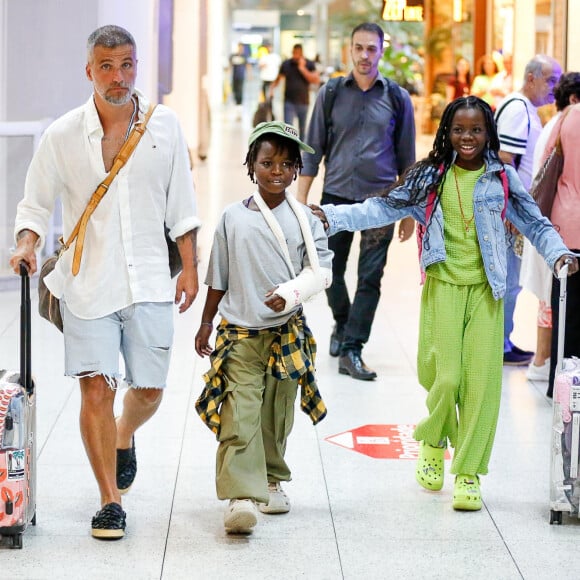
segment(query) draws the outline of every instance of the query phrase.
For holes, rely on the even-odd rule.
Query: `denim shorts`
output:
[[[119,358],[121,353],[124,363],[124,379],[130,387],[165,389],[170,360],[173,337],[173,304],[169,302],[150,302],[138,303],[101,318],[87,320],[76,317],[61,299],[61,311],[63,316],[65,347],[65,375],[74,377],[103,375],[113,388],[116,384],[116,380],[123,376],[120,372]]]

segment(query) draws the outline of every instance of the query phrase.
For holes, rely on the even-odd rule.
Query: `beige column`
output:
[[[173,32],[173,61],[172,92],[164,97],[163,101],[177,113],[188,144],[191,150],[196,153],[198,145],[200,68],[199,40],[201,24],[199,20],[200,8],[200,0],[175,0],[174,5]]]
[[[536,14],[535,0],[515,0],[514,5],[514,41],[513,70],[514,86],[520,86],[523,78],[526,64],[536,54],[535,23],[535,12]]]
[[[580,71],[580,36],[578,32],[580,25],[580,3],[576,1],[570,1],[568,4],[567,35],[567,71]]]

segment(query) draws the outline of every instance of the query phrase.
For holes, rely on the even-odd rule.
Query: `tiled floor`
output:
[[[120,542],[105,543],[90,538],[89,520],[98,507],[97,491],[81,444],[78,427],[79,391],[74,381],[62,377],[63,351],[60,334],[37,316],[33,322],[33,367],[38,387],[38,525],[26,532],[23,551],[0,548],[0,577],[28,580],[65,579],[151,579],[176,580],[184,578],[294,579],[427,578],[535,579],[580,577],[573,554],[577,552],[580,523],[566,520],[563,526],[549,526],[548,477],[551,404],[544,396],[545,384],[526,382],[524,369],[505,369],[502,408],[490,475],[483,479],[484,508],[479,513],[456,513],[451,509],[452,480],[449,476],[441,493],[422,491],[414,481],[414,461],[406,459],[381,459],[347,448],[355,443],[363,450],[385,450],[385,432],[363,429],[358,435],[378,437],[370,440],[351,436],[348,431],[369,425],[413,425],[424,415],[424,392],[417,382],[415,361],[420,287],[414,242],[393,243],[383,283],[384,291],[371,338],[364,352],[366,363],[378,372],[378,380],[366,384],[337,374],[337,361],[327,355],[331,317],[323,295],[306,305],[307,316],[319,344],[318,377],[330,414],[316,429],[300,411],[287,450],[294,480],[285,487],[292,500],[292,512],[281,516],[262,516],[252,537],[227,537],[222,526],[223,503],[216,499],[214,487],[215,439],[194,412],[193,405],[207,363],[194,355],[193,341],[204,299],[203,289],[191,312],[177,318],[174,354],[167,393],[159,413],[137,434],[138,478],[123,503],[128,515],[127,537]],[[203,274],[216,221],[223,206],[246,195],[252,188],[243,165],[253,106],[252,95],[241,122],[236,122],[230,110],[214,116],[212,145],[207,161],[195,167],[200,213],[204,223],[200,239]],[[0,295],[0,365],[17,368],[18,293],[9,291]],[[518,302],[515,339],[521,347],[535,347],[535,300],[524,293]],[[349,282],[352,287],[355,277],[351,267]]]

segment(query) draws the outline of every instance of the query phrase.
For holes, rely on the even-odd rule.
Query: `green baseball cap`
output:
[[[315,153],[314,149],[300,140],[298,130],[293,126],[280,121],[272,121],[268,122],[263,122],[256,125],[249,137],[248,145],[250,145],[260,137],[265,134],[275,134],[289,139],[295,142],[299,145],[300,149],[308,153]]]

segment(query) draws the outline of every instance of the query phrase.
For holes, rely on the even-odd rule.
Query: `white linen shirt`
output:
[[[176,291],[169,273],[167,247],[164,235],[164,223],[169,229],[169,236],[174,239],[199,226],[200,222],[196,215],[195,194],[187,146],[176,116],[169,108],[158,104],[136,149],[118,174],[88,222],[80,270],[76,278],[71,272],[74,244],[61,256],[53,272],[45,279],[47,287],[58,298],[64,298],[69,309],[79,318],[90,319],[102,317],[138,302],[172,302]],[[63,237],[67,239],[99,183],[106,177],[101,144],[103,130],[92,96],[84,105],[67,113],[52,124],[44,134],[27,173],[24,198],[18,205],[14,234],[28,228],[40,236],[39,247],[43,245],[56,198],[60,196],[63,209]],[[139,121],[143,120],[150,104],[140,92],[135,91],[139,102]]]

